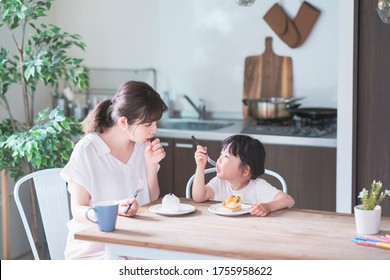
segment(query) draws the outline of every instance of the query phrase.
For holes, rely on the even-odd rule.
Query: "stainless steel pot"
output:
[[[272,97],[274,98],[247,99],[242,99],[243,103],[248,106],[248,112],[249,116],[258,120],[276,120],[287,119],[292,118],[293,114],[291,109],[296,109],[301,105],[295,102],[304,98],[302,97],[289,99]]]

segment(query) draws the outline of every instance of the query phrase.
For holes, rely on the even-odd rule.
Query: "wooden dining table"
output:
[[[254,260],[261,259],[273,260],[278,259],[287,260],[292,259],[305,260],[309,259],[334,260],[369,260],[390,259],[390,250],[380,248],[357,245],[351,240],[358,235],[355,228],[355,222],[353,214],[348,214],[332,212],[293,208],[276,211],[265,217],[257,217],[246,214],[234,216],[219,215],[209,211],[209,207],[219,202],[211,201],[200,203],[196,203],[189,199],[180,198],[181,204],[192,205],[196,208],[193,212],[181,215],[167,216],[150,211],[150,207],[161,203],[161,199],[142,206],[133,218],[118,216],[116,228],[113,232],[102,232],[94,225],[75,234],[76,239],[105,243],[106,252],[105,259],[115,259],[119,256],[128,256],[145,259],[250,259]],[[390,234],[390,217],[382,217],[380,226],[381,230],[377,235],[383,235]]]

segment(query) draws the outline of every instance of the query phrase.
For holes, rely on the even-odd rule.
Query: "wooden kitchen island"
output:
[[[191,200],[181,199],[181,203],[194,205],[196,209],[194,212],[183,215],[173,216],[166,216],[154,213],[149,210],[149,206],[161,203],[161,199],[152,203],[142,206],[135,218],[118,217],[116,228],[113,232],[100,232],[95,225],[74,235],[76,239],[102,242],[106,244],[106,258],[110,259],[122,255],[150,259],[270,259],[298,259],[303,260],[310,259],[349,260],[356,259],[369,260],[390,259],[390,250],[357,245],[351,241],[356,235],[354,216],[350,214],[342,214],[333,212],[299,209],[288,209],[275,212],[266,217],[254,217],[249,214],[237,216],[223,216],[212,213],[208,210],[209,206],[217,202],[195,203]],[[390,234],[390,217],[382,217],[380,235]]]

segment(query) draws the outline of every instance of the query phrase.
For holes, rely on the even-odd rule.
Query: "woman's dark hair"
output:
[[[265,159],[266,155],[264,147],[262,143],[258,140],[246,135],[233,135],[223,141],[222,146],[223,150],[227,149],[229,153],[237,157],[239,157],[242,163],[242,168],[246,165],[250,166],[251,175],[251,179],[255,179],[264,174],[265,170]]]
[[[112,127],[117,120],[122,116],[126,117],[129,125],[133,124],[138,121],[141,123],[150,123],[159,120],[162,116],[163,112],[167,110],[167,106],[156,91],[149,85],[147,83],[138,81],[128,81],[119,88],[112,100],[105,100],[99,103],[88,115],[82,124],[84,132],[88,133],[92,132],[101,133],[105,132],[108,128]]]

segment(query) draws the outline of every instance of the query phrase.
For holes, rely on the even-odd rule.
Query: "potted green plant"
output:
[[[363,189],[360,193],[358,197],[361,201],[361,204],[354,207],[356,227],[357,232],[360,234],[375,234],[379,232],[379,228],[381,216],[381,207],[380,205],[386,196],[390,196],[390,190],[386,190],[381,192],[382,186],[382,182],[374,180],[371,185],[370,190]]]
[[[70,48],[79,48],[85,51],[85,45],[82,41],[80,36],[64,32],[55,25],[42,23],[41,18],[46,16],[51,7],[53,0],[0,0],[0,29],[7,29],[15,48],[10,50],[0,46],[0,107],[8,112],[9,117],[0,121],[0,170],[5,170],[15,180],[21,176],[40,169],[65,166],[73,149],[75,137],[81,133],[80,124],[70,117],[66,117],[62,111],[56,108],[51,111],[47,108],[37,114],[34,107],[38,84],[55,87],[60,81],[66,85],[82,89],[88,86],[88,69],[82,66],[82,59],[70,57],[68,53]],[[16,108],[10,108],[9,95],[21,97]],[[19,121],[14,117],[16,110],[24,112],[24,120]],[[32,216],[37,217],[34,205]]]
[[[15,46],[14,53],[1,46],[0,53],[0,104],[9,113],[9,118],[2,121],[0,125],[0,157],[1,161],[0,168],[10,171],[12,177],[17,178],[22,175],[38,169],[61,166],[67,161],[72,150],[73,137],[81,132],[79,125],[71,118],[64,117],[63,113],[55,108],[50,114],[47,109],[35,115],[34,104],[38,82],[42,82],[53,87],[62,81],[82,89],[88,85],[88,69],[81,65],[82,59],[69,57],[67,51],[74,46],[85,50],[85,45],[81,40],[81,36],[62,32],[60,28],[54,25],[41,23],[39,27],[34,24],[39,18],[46,16],[46,12],[51,8],[52,0],[0,0],[0,28],[7,28]],[[20,96],[22,107],[11,108],[7,98],[12,84],[20,85],[20,90],[12,93]],[[20,110],[24,110],[24,122],[18,122],[13,116],[13,110]],[[21,31],[21,36],[17,39],[16,31]],[[33,33],[28,32],[29,25]]]

